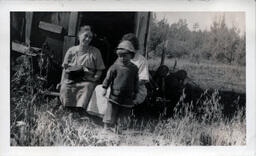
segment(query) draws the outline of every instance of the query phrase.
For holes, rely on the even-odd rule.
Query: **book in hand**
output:
[[[87,77],[92,75],[93,73],[90,71],[85,67],[79,65],[77,66],[72,66],[68,67],[65,71],[67,75],[67,79],[75,81],[79,81],[82,80]]]

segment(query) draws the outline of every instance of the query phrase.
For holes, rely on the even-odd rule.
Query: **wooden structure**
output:
[[[52,54],[54,59],[61,64],[64,56],[68,48],[76,44],[77,44],[77,33],[80,26],[85,25],[91,25],[94,29],[95,34],[96,34],[92,44],[96,47],[100,49],[105,63],[107,67],[112,64],[116,57],[114,53],[114,50],[121,38],[124,34],[132,32],[136,34],[140,42],[140,49],[144,56],[147,56],[146,47],[150,21],[150,12],[11,12],[11,40],[24,43],[28,46],[41,48],[46,42],[52,50]]]

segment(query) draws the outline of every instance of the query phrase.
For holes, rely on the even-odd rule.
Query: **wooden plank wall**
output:
[[[54,12],[53,14],[52,12],[51,19],[51,23],[57,25],[61,26],[63,27],[65,31],[67,31],[69,27],[69,24],[70,12]]]
[[[70,30],[77,31],[74,29],[69,29],[70,25],[75,26],[72,24],[70,24],[70,19],[74,20],[73,19],[72,13],[68,12],[34,12],[33,15],[33,25],[31,21],[30,28],[26,26],[27,34],[27,40],[31,40],[32,44],[32,46],[41,47],[45,41],[46,42],[47,42],[51,49],[55,60],[61,64],[62,64],[63,57],[67,49],[75,44],[75,40],[73,36],[69,39],[68,40],[66,36],[68,36]],[[28,26],[30,24],[26,22]]]

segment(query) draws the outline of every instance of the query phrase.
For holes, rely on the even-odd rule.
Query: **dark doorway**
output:
[[[79,24],[79,26],[86,25],[91,25],[93,28],[94,33],[95,31],[95,37],[93,41],[92,40],[92,44],[100,50],[102,54],[103,60],[107,68],[111,65],[112,65],[116,58],[115,49],[124,34],[132,32],[134,32],[135,28],[135,12],[81,12]]]

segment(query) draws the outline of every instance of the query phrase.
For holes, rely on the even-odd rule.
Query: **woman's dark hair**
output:
[[[122,38],[122,41],[126,40],[130,41],[133,45],[135,50],[138,50],[139,48],[139,42],[135,34],[131,33],[127,33],[129,34],[125,34]]]
[[[85,26],[81,26],[78,32],[77,36],[80,37],[78,36],[84,32],[89,31],[94,35],[92,26],[88,25],[83,25]]]

